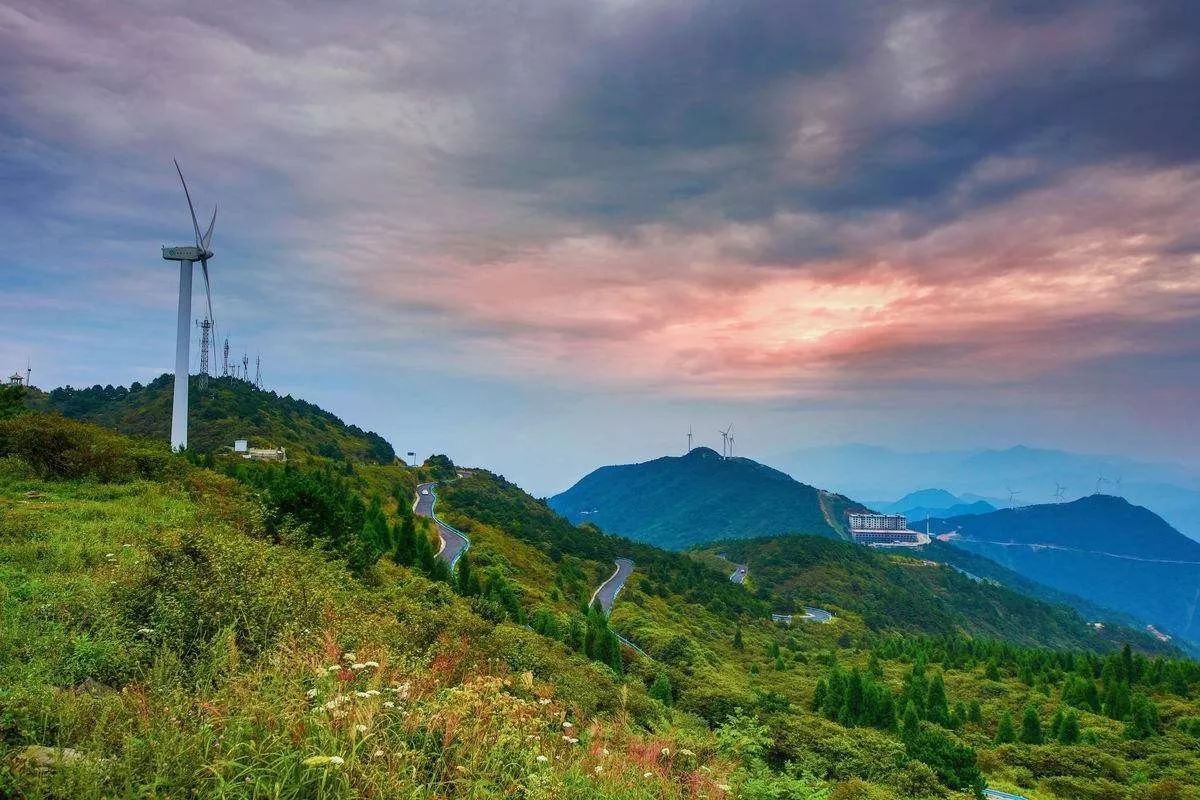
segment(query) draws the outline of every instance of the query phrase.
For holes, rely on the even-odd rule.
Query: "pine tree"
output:
[[[1036,707],[1030,704],[1025,707],[1022,723],[1022,728],[1020,738],[1021,742],[1027,744],[1043,744],[1044,738],[1041,723]]]
[[[1157,706],[1147,697],[1139,692],[1133,696],[1130,708],[1129,719],[1124,732],[1125,737],[1131,739],[1145,739],[1158,734],[1159,716]]]
[[[945,726],[949,720],[948,701],[946,695],[943,676],[938,672],[930,682],[925,707],[925,718],[937,724]]]
[[[978,699],[972,699],[969,704],[967,717],[968,721],[974,724],[982,724],[982,712],[981,705]]]
[[[660,671],[648,691],[649,696],[660,701],[665,705],[670,706],[673,704],[673,693],[671,684],[668,676],[664,673]]]
[[[1079,717],[1077,712],[1073,710],[1069,710],[1065,715],[1058,736],[1058,742],[1069,745],[1077,743],[1080,738],[1080,734]]]
[[[1016,738],[1013,719],[1011,713],[1006,710],[1002,714],[999,721],[995,741],[998,744],[1005,744],[1014,742]]]
[[[736,627],[733,639],[733,647],[739,651],[744,651],[744,644],[742,630],[739,623]]]
[[[902,740],[909,741],[915,739],[920,732],[920,725],[918,712],[915,703],[910,700],[905,707],[902,724]]]
[[[456,577],[457,587],[460,594],[466,596],[471,596],[473,587],[473,575],[471,561],[468,552],[463,551],[458,558],[456,564]]]
[[[811,708],[814,712],[821,713],[825,702],[828,691],[828,686],[824,678],[818,680],[814,693]]]
[[[1047,740],[1056,740],[1059,738],[1062,726],[1064,722],[1064,713],[1061,707],[1059,708],[1052,719],[1046,736]]]
[[[988,680],[999,681],[1000,679],[999,667],[996,661],[993,660],[988,662],[988,664],[985,670],[985,676]]]

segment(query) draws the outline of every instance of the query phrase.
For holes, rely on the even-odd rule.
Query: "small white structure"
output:
[[[240,439],[235,441],[234,446],[234,452],[241,453],[248,453],[248,441],[244,439]]]

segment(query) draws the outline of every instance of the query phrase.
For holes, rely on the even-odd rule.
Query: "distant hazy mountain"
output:
[[[1084,497],[1099,491],[1126,497],[1130,502],[1150,508],[1191,538],[1200,539],[1200,470],[1169,464],[1143,462],[1117,456],[1082,454],[1021,446],[1004,449],[936,451],[909,453],[873,446],[856,444],[802,449],[770,459],[770,463],[802,480],[858,498],[894,498],[924,487],[938,487],[967,502],[984,500],[998,507],[1007,506],[1012,491],[1017,505],[1052,502],[1058,485],[1064,486],[1064,499]]]
[[[1134,616],[1161,629],[1196,642],[1200,639],[1200,544],[1177,531],[1152,511],[1112,496],[1094,495],[1069,503],[1039,505],[932,521],[933,532],[958,531],[956,546],[984,556],[1032,580]]]
[[[880,501],[869,503],[872,508],[882,513],[901,514],[905,515],[911,523],[917,523],[928,518],[940,518],[987,513],[996,510],[996,506],[984,500],[970,500],[959,497],[943,489],[922,489],[908,494],[894,502],[884,502]]]
[[[700,447],[683,456],[661,458],[639,464],[603,467],[589,474],[566,491],[548,500],[551,507],[575,523],[592,522],[606,531],[669,548],[685,548],[695,544],[720,539],[798,533],[842,538],[845,511],[864,507],[848,499],[799,482],[781,472],[745,458],[724,459],[712,449]]]

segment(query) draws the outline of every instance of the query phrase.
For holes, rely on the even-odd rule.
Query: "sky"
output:
[[[460,463],[489,466],[540,494],[561,490],[595,466],[682,451],[691,425],[698,444],[721,445],[717,429],[733,423],[739,453],[771,462],[800,447],[862,441],[911,450],[1026,444],[1200,464],[1200,7],[1192,0],[821,1],[555,0],[388,2],[231,2],[0,0],[0,372],[31,366],[37,386],[143,383],[172,368],[178,270],[159,256],[160,244],[189,244],[192,227],[171,159],[179,158],[203,220],[218,203],[211,281],[216,322],[236,355],[262,356],[264,382],[385,435],[400,452],[445,452]]]

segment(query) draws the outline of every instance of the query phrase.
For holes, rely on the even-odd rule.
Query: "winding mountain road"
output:
[[[441,543],[437,555],[443,559],[452,571],[460,555],[470,547],[470,541],[465,535],[440,520],[435,513],[436,495],[435,490],[436,484],[432,482],[418,485],[413,510],[419,516],[433,519]]]
[[[626,558],[619,558],[614,561],[616,569],[612,575],[596,589],[589,602],[589,606],[594,604],[598,599],[605,613],[610,613],[615,600],[634,568],[634,562]]]

